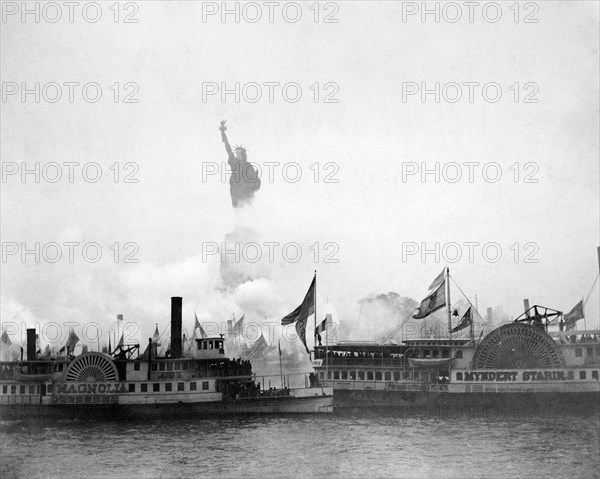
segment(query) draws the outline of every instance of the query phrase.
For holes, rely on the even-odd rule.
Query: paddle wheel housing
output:
[[[547,334],[544,329],[537,326],[520,323],[511,323],[500,327],[488,334],[479,345],[474,353],[472,369],[486,369],[490,368],[497,369],[529,368],[533,369],[540,368],[566,368],[565,360],[561,350],[552,337]]]
[[[89,352],[77,356],[67,367],[65,373],[65,380],[71,382],[104,382],[117,381],[119,378],[118,370],[112,359],[108,355],[97,352]]]

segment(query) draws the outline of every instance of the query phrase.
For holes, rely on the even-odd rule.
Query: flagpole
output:
[[[447,266],[446,271],[446,296],[447,316],[449,336],[449,339],[452,340],[452,331],[451,314],[450,291],[449,273],[449,269]]]
[[[282,361],[281,353],[280,340],[278,340],[279,354],[280,375],[281,379],[282,389],[284,388],[283,380]]]
[[[326,318],[325,326],[326,342],[325,356],[326,370],[325,376],[327,379],[328,373],[328,356],[327,358],[328,350],[328,341],[327,322],[327,316]]]
[[[475,343],[474,336],[474,322],[472,314],[471,316],[470,329],[470,333],[471,343],[473,344]]]
[[[583,295],[582,297],[582,311],[584,322],[584,327],[586,331],[587,329],[587,324],[585,314],[585,305]]]
[[[314,294],[314,342],[314,349],[316,352],[316,332],[317,312],[317,270],[315,270],[314,279],[315,283]]]

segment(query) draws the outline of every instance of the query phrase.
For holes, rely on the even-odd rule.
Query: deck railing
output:
[[[321,380],[319,382],[319,387],[332,387],[335,389],[349,389],[364,390],[369,389],[381,391],[399,391],[422,392],[443,392],[448,391],[448,384],[413,381],[407,382],[372,381]]]
[[[319,357],[317,359],[322,360],[322,365],[325,366],[327,360],[328,367],[345,366],[368,366],[375,367],[379,366],[396,367],[409,367],[408,358],[360,358],[338,357],[328,357],[327,359]],[[450,359],[448,358],[433,358],[429,357],[426,359]]]

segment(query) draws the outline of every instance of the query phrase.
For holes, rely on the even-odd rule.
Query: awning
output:
[[[409,358],[409,363],[411,367],[427,368],[446,367],[450,366],[454,358],[434,359],[427,359],[413,358]]]

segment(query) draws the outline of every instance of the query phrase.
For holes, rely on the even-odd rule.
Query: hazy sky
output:
[[[71,264],[66,246],[58,263],[18,254],[2,258],[2,321],[46,322],[97,321],[105,327],[120,313],[139,324],[143,342],[158,321],[166,327],[172,294],[184,296],[185,321],[189,330],[195,308],[203,321],[222,321],[245,311],[252,321],[277,320],[299,304],[317,268],[319,311],[333,311],[336,322],[356,321],[357,302],[367,294],[393,291],[419,300],[445,264],[466,294],[478,298],[480,309],[499,306],[513,317],[522,312],[522,299],[568,312],[589,291],[598,271],[599,162],[598,117],[598,3],[589,1],[520,3],[518,23],[511,2],[500,2],[502,17],[494,24],[495,9],[476,10],[471,23],[464,3],[461,20],[451,23],[457,11],[440,3],[440,23],[432,16],[402,15],[422,2],[341,2],[324,4],[280,2],[270,23],[268,6],[259,2],[240,10],[240,18],[203,15],[222,3],[147,1],[120,5],[118,24],[109,3],[101,3],[102,19],[92,24],[76,9],[72,24],[65,6],[60,20],[52,24],[56,11],[41,11],[39,24],[32,16],[6,15],[1,22],[2,136],[2,239],[5,254],[16,244],[99,243],[103,256],[96,264],[83,260],[80,245]],[[203,244],[219,243],[237,224],[249,225],[260,242],[299,243],[303,258],[295,263],[285,260],[278,246],[272,263],[262,261],[260,277],[229,292],[219,291],[219,256],[202,259]],[[202,174],[226,164],[227,156],[218,129],[220,120],[227,120],[230,142],[248,147],[248,160],[264,166],[262,184],[253,205],[236,214],[231,207],[228,179]],[[402,177],[413,166],[434,168],[436,161],[447,174],[436,183],[434,175]],[[62,179],[53,184],[51,163],[77,162],[73,184],[64,165]],[[433,248],[437,242],[446,256],[402,256],[408,247]],[[586,306],[588,327],[598,325],[598,287]],[[21,164],[46,170],[39,183],[30,174],[21,182]],[[233,89],[238,81],[241,96],[203,95],[213,87]],[[138,264],[124,263],[124,243],[136,243]],[[432,89],[440,83],[439,104],[434,94],[402,96],[413,87]],[[89,163],[88,178],[95,176],[94,161],[103,170],[96,184],[83,179],[81,167]],[[103,96],[93,104],[94,85],[82,93],[82,84],[98,83]],[[303,176],[295,183],[285,180],[281,166],[288,164],[288,180],[300,168]],[[22,86],[33,90],[40,83],[39,103],[33,93],[21,98]],[[280,162],[271,182],[264,163]],[[451,183],[456,171],[451,162],[462,166],[463,178]],[[449,243],[460,244],[463,258],[453,263],[456,251]],[[468,162],[478,163],[471,183],[468,177]],[[67,82],[78,82],[70,103]],[[52,103],[57,91],[52,82],[61,85],[62,99]],[[279,83],[270,102],[268,82]],[[309,247],[319,241],[318,263]],[[477,242],[471,262],[466,243]],[[263,97],[253,104],[257,89],[251,83],[259,84]],[[471,101],[467,82],[477,82]],[[12,12],[13,2],[3,2],[4,13]],[[110,246],[119,242],[118,263]],[[255,268],[242,257],[239,268]],[[139,182],[123,183],[128,172]],[[259,7],[263,18],[250,23]],[[323,262],[331,251],[337,263]],[[122,23],[128,13],[138,23]],[[97,13],[90,7],[85,11],[89,20]],[[484,258],[482,245],[493,244]],[[502,258],[491,262],[500,246]],[[499,167],[503,177],[492,183]],[[303,96],[293,102],[299,86]],[[453,103],[459,86],[462,98]]]

